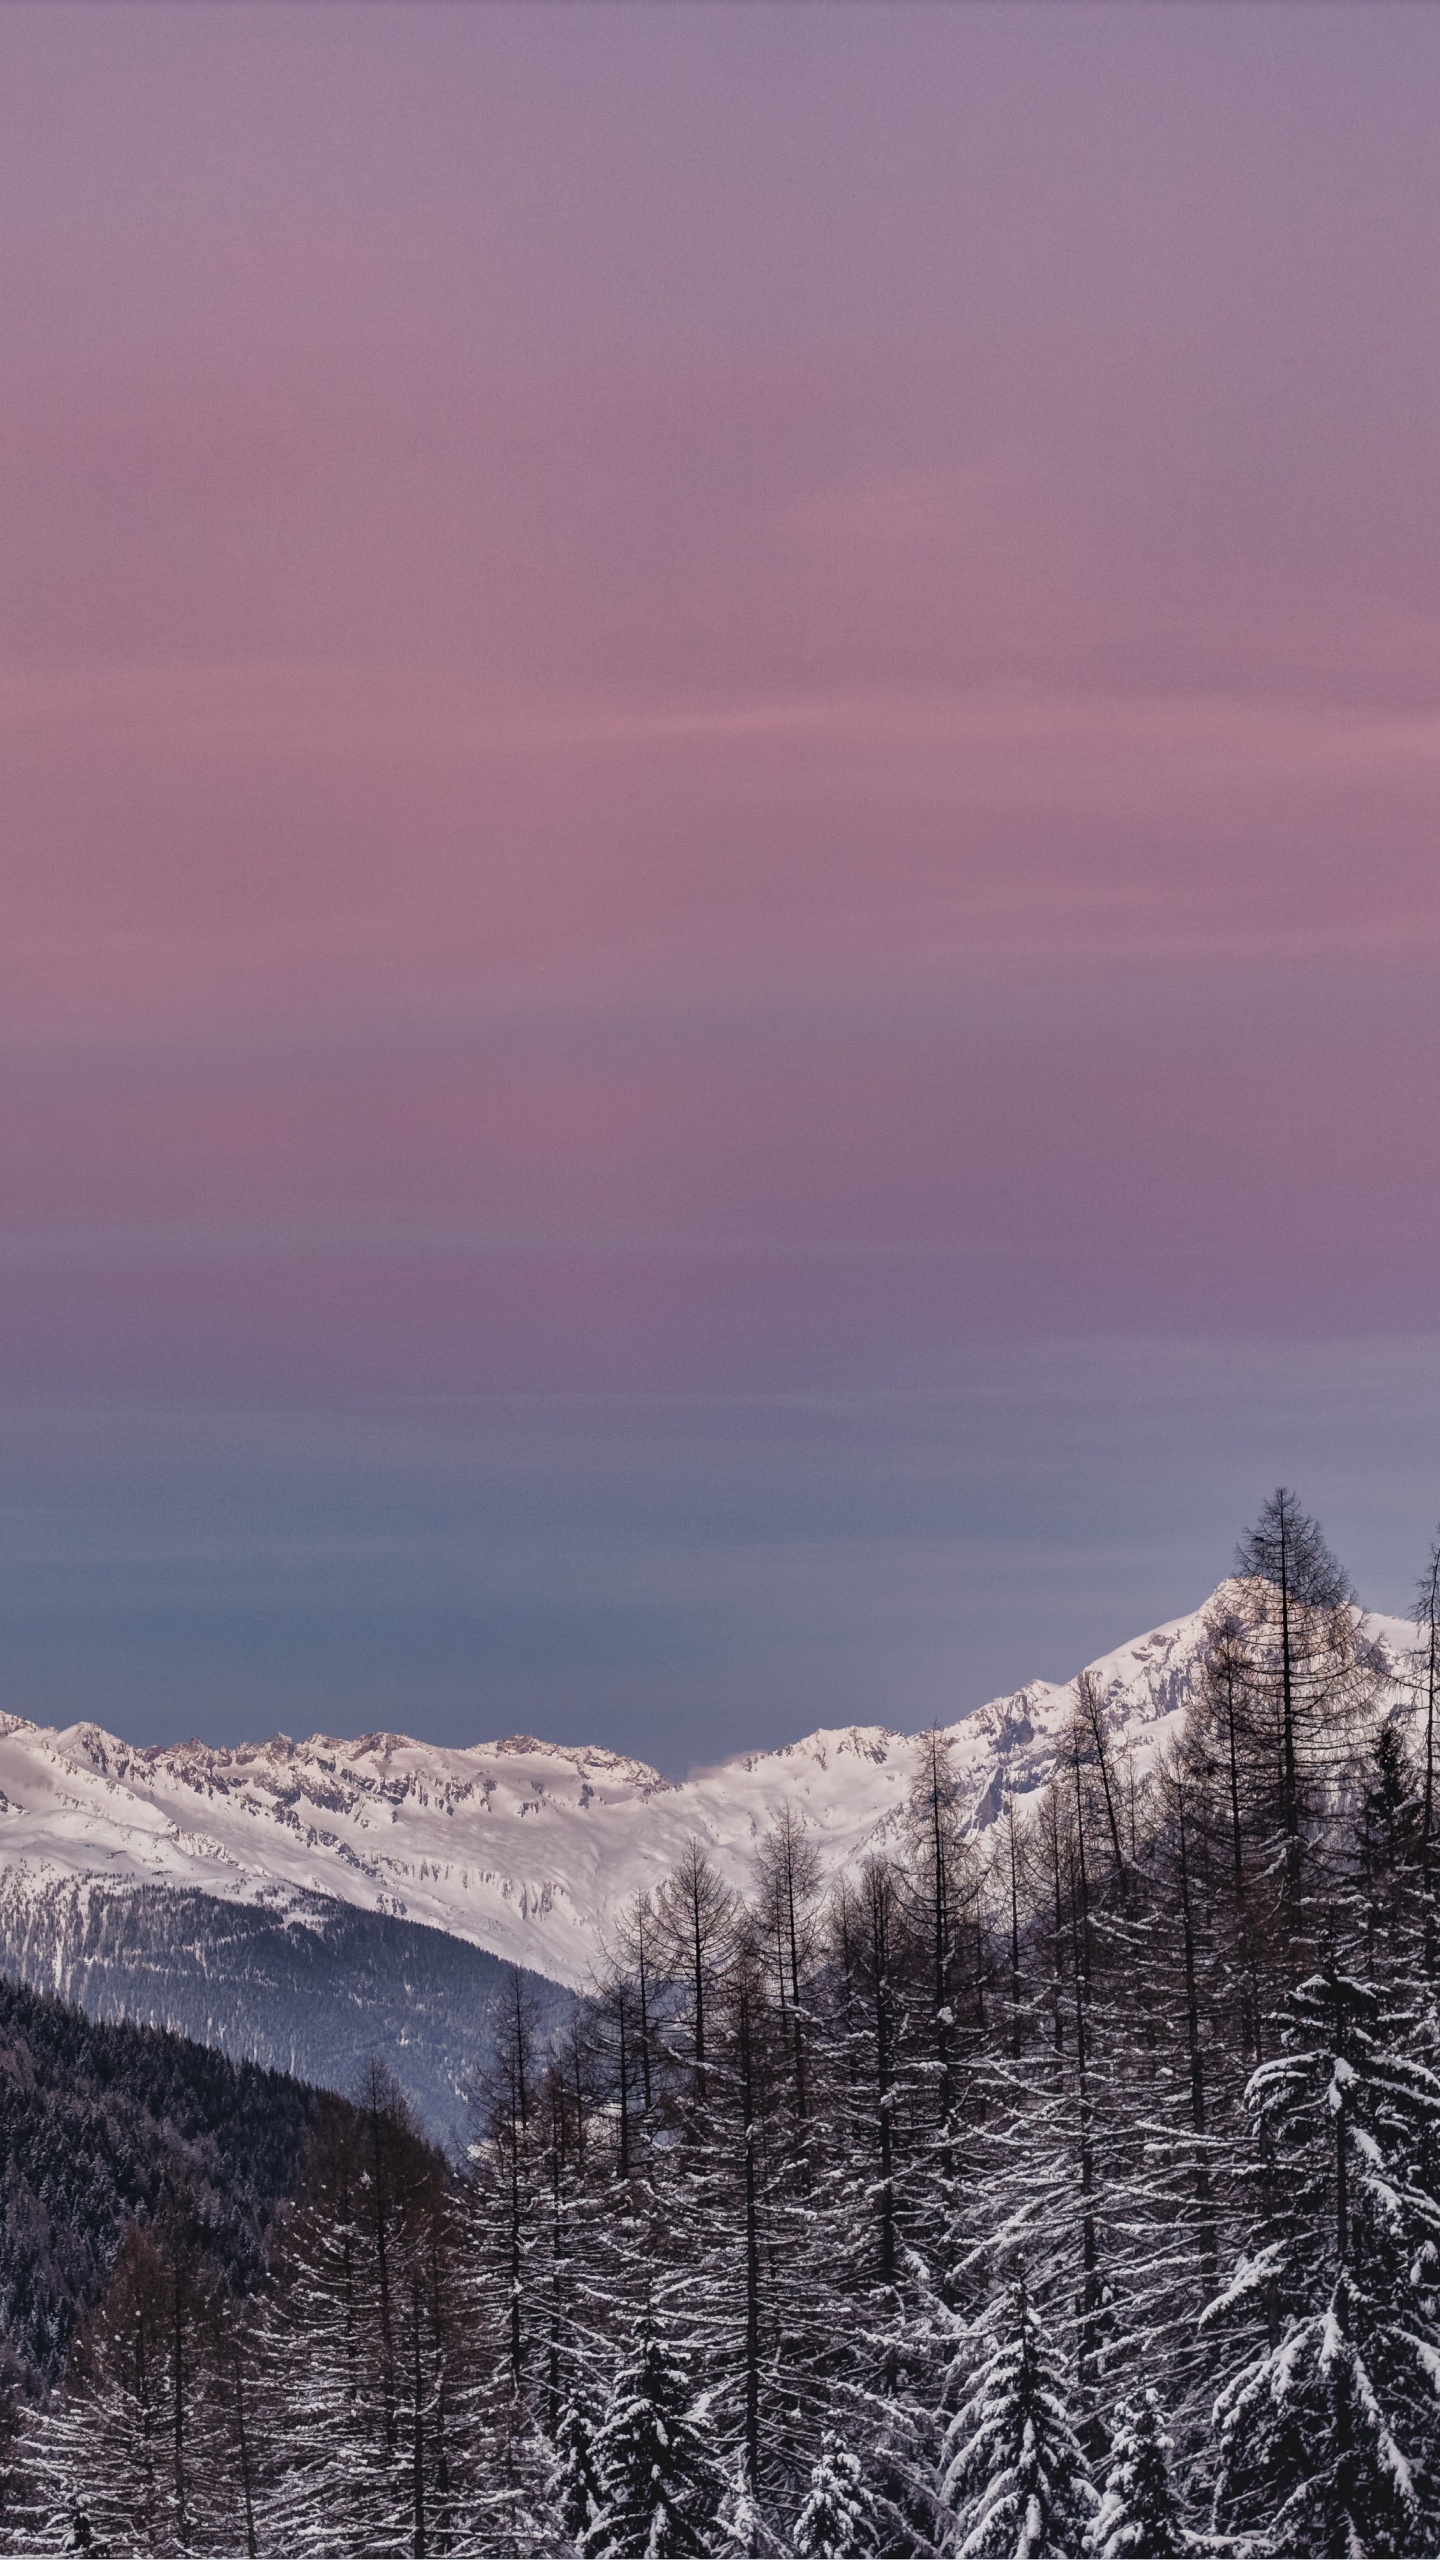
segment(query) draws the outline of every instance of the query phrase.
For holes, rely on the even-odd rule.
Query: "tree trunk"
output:
[[[755,2152],[756,2136],[751,2018],[748,1993],[742,1988],[739,2015],[744,2162],[746,2304],[744,2422],[747,2484],[752,2497],[758,2493],[760,2436],[760,2252]]]

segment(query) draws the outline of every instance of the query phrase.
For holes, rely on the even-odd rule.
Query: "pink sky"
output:
[[[776,6],[9,8],[0,17],[0,209],[7,234],[0,479],[0,1047],[0,1346],[18,1403],[331,1408],[422,1395],[848,1391],[953,1374],[997,1338],[1427,1336],[1437,1330],[1440,671],[1436,473],[1439,19],[1407,6]],[[766,1713],[799,1713],[779,1671]]]

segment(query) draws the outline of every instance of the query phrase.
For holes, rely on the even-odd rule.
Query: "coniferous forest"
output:
[[[303,2155],[254,2247],[216,2247],[215,2213],[181,2163],[135,2199],[103,2292],[81,2309],[63,2371],[33,2348],[5,2454],[5,2529],[14,2552],[377,2555],[958,2554],[1430,2554],[1440,2547],[1440,1831],[1435,1782],[1440,1549],[1420,1589],[1409,1699],[1365,1646],[1346,1578],[1316,1525],[1284,1491],[1267,1502],[1208,1621],[1201,1682],[1180,1740],[1147,1762],[1119,1748],[1085,1679],[1051,1784],[971,1835],[961,1825],[942,1734],[922,1739],[908,1812],[888,1852],[835,1886],[797,1819],[758,1843],[750,1892],[733,1896],[699,1853],[616,1922],[608,1972],[559,2037],[543,2035],[517,1977],[464,2160],[437,2154],[378,2067],[351,2102],[308,2100]]]

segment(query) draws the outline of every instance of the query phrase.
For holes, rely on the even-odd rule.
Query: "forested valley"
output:
[[[834,1884],[798,1819],[757,1843],[752,1892],[734,1898],[699,1853],[617,1921],[608,1973],[558,2037],[542,2035],[517,1977],[463,2161],[433,2150],[378,2067],[352,2103],[314,2101],[303,2162],[255,2250],[216,2251],[194,2181],[137,2198],[105,2292],[85,2310],[62,2373],[37,2362],[4,2450],[4,2530],[12,2552],[376,2555],[962,2554],[1433,2553],[1440,2545],[1440,1816],[1436,1803],[1440,1550],[1421,1588],[1410,1696],[1397,1708],[1322,1532],[1283,1491],[1268,1502],[1210,1616],[1201,1682],[1180,1740],[1153,1761],[1125,1750],[1084,1678],[1050,1786],[968,1835],[958,1817],[942,1735],[921,1738],[911,1802],[886,1854]]]

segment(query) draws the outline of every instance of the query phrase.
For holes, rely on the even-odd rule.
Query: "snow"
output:
[[[317,1894],[439,1928],[566,1984],[585,1985],[602,1955],[606,1931],[636,1889],[657,1885],[695,1836],[730,1883],[748,1886],[755,1849],[785,1802],[800,1811],[831,1872],[852,1866],[895,1834],[917,1773],[917,1743],[881,1725],[822,1730],[777,1751],[743,1756],[676,1785],[642,1762],[602,1750],[551,1745],[524,1735],[452,1750],[392,1734],[208,1747],[135,1748],[89,1722],[59,1731],[0,1717],[0,1899],[25,1898],[81,1876],[118,1884],[167,1884],[284,1909],[293,1896]],[[1035,1681],[948,1727],[968,1819],[980,1830],[996,1817],[1008,1789],[1023,1799],[1052,1773],[1072,1709],[1073,1686]],[[1145,1767],[1183,1718],[1204,1638],[1202,1610],[1143,1635],[1088,1666],[1114,1751]],[[1390,1665],[1397,1683],[1414,1631],[1404,1622],[1368,1617],[1363,1628]]]

